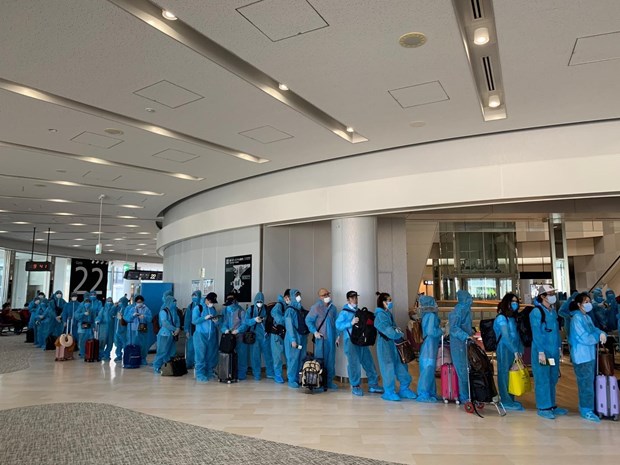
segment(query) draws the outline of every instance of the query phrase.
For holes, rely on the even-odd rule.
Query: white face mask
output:
[[[262,308],[263,304],[262,302],[257,302],[256,306],[259,308]]]
[[[295,300],[297,301],[295,302],[299,302],[297,303],[301,302],[302,299],[301,296],[296,296]]]
[[[208,301],[207,306],[208,308],[212,308],[214,305],[213,303],[209,302]]]
[[[550,295],[546,297],[548,298],[547,299],[549,304],[552,305],[556,303],[556,296],[554,295]]]
[[[331,301],[331,297],[325,297],[324,296],[323,301],[325,304],[329,304]]]
[[[71,297],[72,302],[73,301],[77,301],[77,297]]]
[[[62,298],[62,294],[56,294],[56,298],[58,299]]]

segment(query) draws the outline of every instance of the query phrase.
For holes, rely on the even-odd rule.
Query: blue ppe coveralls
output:
[[[38,308],[41,303],[41,298],[34,298],[28,305],[28,309],[30,313],[30,318],[28,324],[28,328],[32,329],[34,333],[34,347],[40,347],[37,336],[39,324],[36,323],[37,318]]]
[[[36,337],[37,344],[45,351],[46,345],[46,339],[52,332],[53,327],[56,322],[55,317],[55,313],[49,305],[48,300],[41,300],[41,302],[37,308],[35,321],[38,328],[37,330]]]
[[[94,327],[96,314],[93,310],[91,300],[87,300],[81,303],[76,312],[75,317],[78,322],[78,338],[79,356],[83,357],[85,353],[85,347],[86,341],[94,338]]]
[[[121,325],[121,319],[125,320],[124,319],[124,312],[129,304],[129,300],[124,296],[119,299],[119,303],[116,309],[117,313],[116,317],[115,328],[114,342],[115,348],[115,357],[114,361],[122,361],[122,352],[124,348],[127,343],[127,325]]]
[[[144,304],[135,304],[127,307],[124,312],[124,318],[128,324],[127,329],[130,343],[139,345],[141,350],[141,365],[147,365],[147,356],[150,345],[148,343],[148,322],[152,320],[152,314],[150,309]],[[140,323],[147,323],[147,332],[139,332],[138,329]]]
[[[102,360],[110,360],[110,355],[113,343],[116,317],[116,310],[112,301],[107,301],[97,315],[95,323],[98,323],[99,352],[99,358]]]
[[[597,346],[603,331],[595,327],[591,319],[579,310],[574,310],[571,316],[571,334],[569,340],[571,361],[572,361],[577,383],[578,391],[579,411],[582,417],[592,419],[596,416],[593,411],[595,402],[594,391],[594,382],[596,371],[595,363]]]
[[[70,333],[77,341],[78,335],[78,322],[76,318],[76,312],[79,307],[82,304],[76,300],[71,300],[66,303],[63,309],[61,316],[63,323],[66,328],[67,333]]]
[[[375,389],[379,389],[377,372],[370,348],[366,346],[357,346],[351,342],[350,333],[352,326],[352,321],[357,310],[357,306],[347,303],[343,307],[337,317],[335,324],[336,328],[343,336],[344,351],[347,358],[347,371],[352,388],[359,387],[361,383],[361,368],[363,367],[367,375],[369,388]]]
[[[284,339],[276,334],[271,334],[269,335],[271,350],[271,354],[273,365],[274,380],[279,383],[283,383],[282,372],[284,352]],[[279,294],[277,304],[271,309],[271,313],[274,325],[280,325],[285,326],[285,320],[284,315],[287,305],[283,297]]]
[[[194,329],[192,326],[193,310],[198,307],[202,299],[202,292],[198,290],[193,292],[191,297],[192,301],[187,308],[184,317],[184,330],[186,334],[185,352],[187,368],[190,369],[195,367],[195,353],[193,336],[194,334]]]
[[[495,335],[498,342],[496,351],[497,363],[497,373],[498,389],[501,401],[506,410],[523,410],[521,403],[514,400],[514,396],[508,393],[508,384],[509,372],[515,358],[515,353],[523,353],[523,347],[517,329],[515,317],[507,317],[501,314],[496,317],[493,326]]]
[[[245,321],[246,312],[235,300],[226,305],[224,311],[224,320],[221,328],[223,332],[231,332],[235,330],[239,332],[236,335],[236,349],[238,366],[237,375],[237,379],[241,381],[247,379],[248,357],[248,345],[242,342],[243,334],[248,328]]]
[[[532,368],[534,377],[535,387],[536,406],[540,410],[544,410],[551,411],[556,408],[556,387],[559,377],[560,347],[561,343],[559,330],[556,313],[553,309],[547,310],[537,297],[534,302],[534,307],[530,314],[530,322],[532,329],[533,340],[532,345]],[[538,356],[539,353],[544,353],[548,363],[543,365],[539,363]],[[541,312],[545,312],[545,323],[542,324]],[[550,365],[548,361],[551,358],[555,360],[555,365]]]
[[[602,289],[597,287],[592,292],[592,299],[593,309],[588,316],[592,318],[595,326],[599,329],[605,332],[608,332],[609,313],[610,313],[605,303],[605,299],[603,294]]]
[[[610,289],[608,289],[605,294],[606,298],[606,302],[608,310],[608,332],[618,329],[618,321],[617,323],[618,315],[618,305],[614,291]]]
[[[377,353],[380,371],[382,376],[384,392],[381,397],[385,400],[392,401],[398,401],[402,398],[415,399],[416,395],[411,391],[410,386],[412,379],[408,371],[408,366],[402,363],[399,356],[396,348],[395,341],[403,339],[403,333],[395,324],[391,311],[378,307],[375,311],[375,326],[378,332],[377,345]],[[398,394],[396,391],[396,379],[400,383]]]
[[[258,292],[253,299],[253,305],[246,310],[245,322],[248,329],[256,333],[256,339],[255,343],[249,346],[250,358],[250,362],[254,379],[261,380],[261,374],[262,360],[264,360],[266,373],[267,378],[274,378],[274,373],[273,362],[271,352],[271,346],[270,335],[265,331],[266,309],[264,302],[264,296],[262,292]],[[256,322],[256,318],[262,318],[261,324]],[[259,309],[258,303],[263,304]]]
[[[157,344],[156,355],[153,364],[154,372],[158,373],[163,365],[176,355],[176,342],[173,336],[176,331],[180,326],[180,320],[177,311],[176,300],[172,295],[168,295],[158,314],[160,329],[157,335]]]
[[[564,321],[564,327],[566,331],[567,336],[571,335],[570,334],[570,324],[571,314],[570,305],[571,303],[579,293],[576,291],[571,294],[567,300],[563,302],[558,310],[558,316],[562,317]]]
[[[215,377],[214,371],[218,362],[218,346],[219,342],[218,325],[218,320],[213,320],[206,317],[211,316],[216,316],[217,314],[215,307],[208,307],[205,302],[193,306],[191,317],[191,321],[195,326],[195,331],[193,335],[193,343],[195,355],[195,372],[196,380],[200,382],[206,382],[211,378]]]
[[[314,354],[315,358],[322,358],[324,361],[324,367],[327,371],[327,387],[330,389],[338,389],[333,380],[335,376],[335,361],[337,332],[335,323],[337,316],[337,308],[332,302],[325,304],[323,300],[319,299],[310,309],[305,321],[312,335],[317,332],[321,333],[321,338],[315,340],[315,347]]]
[[[307,335],[301,335],[298,330],[298,310],[302,309],[301,303],[294,300],[296,295],[299,291],[296,289],[290,289],[292,301],[286,310],[284,316],[286,331],[284,346],[287,364],[287,373],[288,383],[290,387],[298,387],[297,379],[300,368],[301,361],[305,355],[307,344]],[[292,347],[292,342],[296,342],[297,347]]]
[[[437,402],[437,393],[435,375],[436,362],[439,345],[443,332],[440,326],[440,319],[438,315],[438,308],[435,299],[430,296],[421,296],[419,300],[422,329],[423,335],[423,342],[420,349],[420,355],[419,359],[420,373],[417,391],[418,396],[416,400],[420,402]]]
[[[51,333],[54,337],[58,337],[63,333],[64,325],[62,319],[62,313],[67,302],[62,298],[62,291],[58,290],[53,296],[50,300],[50,306],[53,310],[55,319],[52,325],[52,329]]]
[[[469,292],[460,289],[457,293],[457,303],[453,310],[449,315],[450,341],[450,347],[452,359],[457,374],[459,385],[459,400],[463,403],[469,399],[469,389],[467,353],[467,339],[473,334],[471,312],[471,307],[473,300]]]

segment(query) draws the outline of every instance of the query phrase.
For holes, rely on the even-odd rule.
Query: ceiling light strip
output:
[[[69,181],[53,180],[49,179],[7,174],[0,173],[0,177],[10,179],[15,179],[28,180],[40,182],[44,182],[57,185],[73,187],[95,188],[99,190],[103,189],[107,189],[124,192],[144,195],[153,196],[162,196],[166,194],[151,191],[130,189],[111,186],[108,185],[104,186],[102,185],[86,184]]]
[[[58,203],[79,204],[88,204],[99,205],[99,202],[78,201],[62,199],[48,198],[43,198],[23,196],[18,196],[0,195],[0,198],[7,199],[11,199],[33,201],[41,201]],[[115,207],[127,208],[132,209],[143,209],[144,207],[139,205],[123,204],[124,205],[108,203],[104,203],[104,205]]]
[[[324,127],[345,140],[352,143],[366,142],[368,139],[356,132],[352,133],[346,131],[347,125],[342,123],[291,90],[282,90],[282,84],[251,64],[207,37],[179,19],[171,22],[162,17],[162,9],[148,0],[107,0],[144,22],[230,72],[318,124]]]
[[[452,0],[454,10],[461,34],[466,54],[477,92],[482,114],[485,121],[505,119],[507,116],[498,42],[492,0],[478,0],[472,1]]]
[[[124,115],[93,106],[64,97],[20,84],[6,79],[0,78],[0,88],[16,94],[24,96],[72,110],[87,114],[132,127],[169,138],[182,141],[239,158],[257,163],[263,163],[269,160],[242,152],[236,150],[219,144],[164,127],[158,126]]]
[[[92,157],[57,151],[49,149],[26,145],[0,140],[0,147],[3,147],[32,152],[39,153],[48,156],[54,156],[62,158],[67,158],[94,164],[116,167],[158,174],[187,180],[196,181],[205,180],[201,177],[197,177],[181,173],[177,173],[134,165]],[[67,186],[71,183],[67,181],[61,181]],[[111,188],[108,185],[104,188]]]

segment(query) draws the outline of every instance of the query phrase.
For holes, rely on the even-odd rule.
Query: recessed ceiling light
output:
[[[73,202],[68,200],[62,199],[43,199],[41,200],[46,200],[51,202],[60,203],[73,203]]]
[[[281,82],[278,86],[279,89],[283,91],[288,91],[289,89],[290,88],[286,85],[282,83]]]
[[[5,233],[9,232],[8,231],[2,230],[1,229],[0,234]]]
[[[481,27],[474,30],[474,43],[478,45],[484,45],[488,43],[490,39],[489,36],[489,32],[488,28],[484,27]]]
[[[425,126],[426,123],[424,121],[418,120],[420,121],[414,121],[410,122],[410,126],[416,128]]]
[[[103,231],[94,231],[91,233],[96,234],[103,234]]]
[[[75,244],[71,246],[75,247],[81,247],[81,245],[77,244]]]
[[[154,108],[148,107],[144,109],[146,110],[145,111],[149,112],[150,113],[154,113],[157,111]]]
[[[82,238],[77,238],[73,240],[77,241],[83,241],[86,239]]]
[[[49,230],[50,231],[44,231],[44,234],[54,234],[57,232],[53,231]]]
[[[23,225],[31,224],[30,222],[20,221],[14,221],[16,222],[12,222],[12,224]]]
[[[127,225],[123,225],[123,226],[131,228],[135,228],[139,227],[139,225],[131,224],[125,224]]]
[[[58,131],[58,129],[52,128],[48,129],[48,132],[53,133],[57,133]]]
[[[67,212],[56,212],[58,213],[54,213],[54,215],[63,216],[74,216],[75,214]]]
[[[125,239],[123,238],[115,238],[112,240],[116,241],[120,241]]]
[[[138,244],[138,246],[147,246],[147,244],[145,243],[140,243],[142,244]]]
[[[41,238],[37,238],[37,239],[34,240],[36,241],[43,241],[45,240]]]
[[[47,186],[43,184],[34,184],[35,187],[44,188]]]
[[[203,180],[204,178],[197,177],[189,175],[182,173],[171,173],[170,175],[177,178],[186,180],[197,181]]]
[[[118,207],[134,209],[140,209],[145,208],[142,206],[129,204],[126,204],[122,205],[118,205]]]
[[[134,250],[138,251],[142,251],[144,249],[140,248],[137,248]]]
[[[406,48],[415,48],[420,47],[425,44],[427,40],[426,36],[422,33],[416,32],[412,32],[402,35],[399,39],[399,44]]]
[[[174,21],[178,19],[174,14],[167,10],[162,10],[162,16],[166,19],[172,21]]]
[[[119,215],[121,216],[117,216],[117,218],[124,219],[136,219],[138,218],[134,216],[124,215]]]
[[[144,253],[141,255],[148,255],[148,253]]]
[[[497,95],[491,95],[489,98],[488,102],[488,106],[492,108],[496,108],[500,106],[501,102],[499,96]]]
[[[86,226],[86,224],[82,223],[71,223],[68,225],[75,226]]]
[[[144,235],[152,234],[150,232],[144,231],[140,231],[142,232],[138,232],[137,234]]]
[[[121,130],[116,128],[108,128],[104,129],[104,133],[105,132],[112,135],[121,135],[125,133]]]
[[[355,132],[354,131],[354,128],[349,126],[346,128],[346,132],[351,133]]]
[[[112,249],[108,249],[108,252],[113,252],[116,250]]]

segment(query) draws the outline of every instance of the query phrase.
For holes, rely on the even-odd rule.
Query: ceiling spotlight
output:
[[[34,240],[36,241],[41,241],[45,240],[41,238],[37,238],[37,239]]]
[[[123,238],[115,238],[112,240],[116,241],[120,241],[125,239]]]
[[[348,133],[352,133],[354,132],[354,128],[349,126],[346,129],[346,130]]]
[[[134,250],[138,251],[142,251],[144,249],[140,248],[137,248]]]
[[[162,10],[162,16],[166,19],[172,21],[174,21],[178,19],[174,14],[169,11],[165,10]]]
[[[138,246],[147,246],[147,244],[145,243],[140,243],[142,244],[138,244]]]
[[[53,231],[49,230],[51,231],[44,231],[45,234],[54,234],[57,232]]]
[[[73,240],[77,241],[82,241],[85,239],[81,238],[77,238]]]
[[[478,45],[484,45],[488,43],[490,39],[489,36],[489,32],[488,28],[484,27],[481,27],[474,30],[474,43]]]
[[[54,213],[54,215],[63,216],[74,216],[74,214],[73,213],[65,212],[56,212],[58,213]]]
[[[94,231],[91,233],[96,234],[101,234],[104,232],[102,231]]]
[[[150,113],[154,113],[157,111],[153,108],[148,107],[144,109],[146,110],[145,111],[149,112]]]
[[[71,246],[75,247],[79,247],[82,245],[77,244],[75,244]]]
[[[135,228],[139,227],[139,225],[131,224],[127,224],[122,226],[130,228]]]
[[[86,226],[86,224],[82,223],[71,223],[68,225],[75,226]]]
[[[122,135],[125,133],[121,130],[116,128],[107,128],[103,130],[105,132],[112,135]]]
[[[140,231],[142,232],[138,232],[137,234],[144,235],[152,234],[150,232],[144,231]]]
[[[290,88],[286,85],[282,83],[281,82],[278,86],[279,89],[283,91],[288,91],[289,89]]]
[[[140,209],[144,208],[143,206],[127,204],[123,204],[125,205],[118,205],[118,207],[128,208],[133,209]]]
[[[68,200],[62,199],[47,199],[48,201],[58,203],[73,203],[73,202]]]
[[[500,106],[501,102],[499,96],[494,94],[490,96],[488,102],[488,106],[492,108],[496,108]]]
[[[416,32],[412,32],[402,35],[399,39],[399,44],[406,48],[415,48],[420,47],[425,44],[427,40],[426,36],[422,33]]]
[[[13,222],[13,224],[22,225],[24,225],[31,224],[31,223],[23,221],[17,221]]]
[[[108,249],[108,252],[114,252],[114,249]]]
[[[58,131],[58,129],[52,128],[48,129],[48,132],[53,133],[57,133]]]

